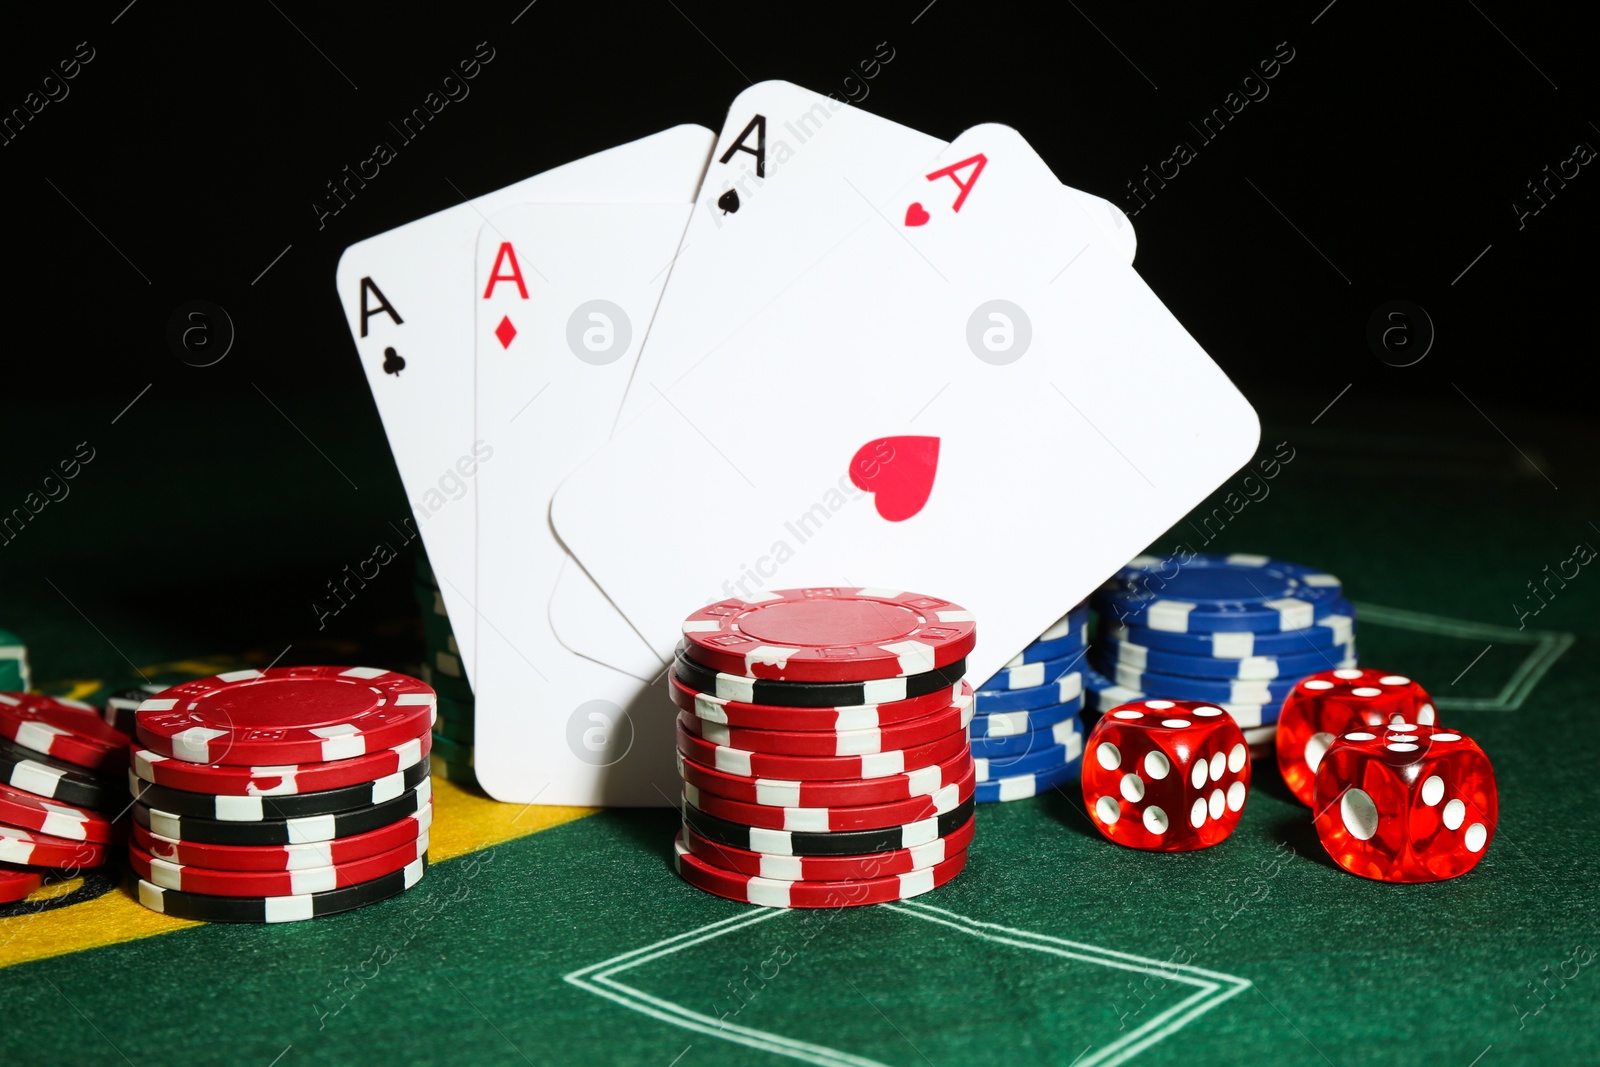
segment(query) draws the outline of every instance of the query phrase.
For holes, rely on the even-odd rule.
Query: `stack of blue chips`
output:
[[[1033,796],[1075,778],[1079,774],[1084,735],[1080,714],[1083,708],[1088,606],[1080,603],[977,689],[969,733],[977,776],[976,799],[980,802],[1008,801]]]
[[[1204,701],[1226,709],[1244,730],[1253,750],[1270,747],[1284,698],[1301,678],[1325,670],[1355,666],[1354,611],[1337,578],[1302,565],[1242,554],[1194,556],[1188,559],[1139,557],[1117,573],[1092,599],[1100,618],[1086,683],[1095,712],[1149,698]]]

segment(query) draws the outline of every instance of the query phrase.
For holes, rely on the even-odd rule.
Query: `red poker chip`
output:
[[[927,796],[975,771],[975,766],[969,752],[965,748],[943,762],[880,778],[826,781],[801,781],[751,777],[731,774],[708,767],[677,754],[678,769],[682,780],[702,791],[732,800],[775,807],[803,807],[814,808],[879,804]]]
[[[975,817],[947,836],[910,848],[857,856],[796,856],[754,852],[710,841],[687,827],[683,828],[682,837],[690,851],[710,865],[730,872],[785,881],[829,881],[878,878],[908,873],[934,866],[967,849],[975,834]]]
[[[142,703],[136,715],[138,741],[154,752],[195,763],[258,766],[330,762],[348,759],[395,746],[429,732],[436,702],[434,691],[416,678],[376,668],[324,666],[240,670],[179,684]]]
[[[42,885],[42,877],[38,872],[20,868],[5,864],[0,864],[0,903],[10,903],[24,899]]]
[[[78,701],[30,693],[0,693],[0,734],[33,751],[96,771],[111,772],[126,769],[129,762],[129,739],[106,723],[95,707]]]
[[[0,823],[0,861],[30,866],[77,869],[102,866],[107,860],[107,845],[71,840]]]
[[[963,682],[928,694],[886,703],[822,708],[786,707],[741,702],[698,691],[683,683],[675,673],[668,672],[669,690],[673,703],[681,710],[702,719],[726,725],[767,730],[840,731],[883,727],[925,716],[949,706],[962,691]]]
[[[937,864],[905,873],[874,878],[807,881],[778,880],[729,871],[710,864],[686,847],[681,835],[674,841],[676,869],[686,882],[710,893],[736,901],[770,907],[809,908],[829,908],[875,904],[907,899],[923,894],[951,880],[964,868],[968,854],[964,849]]]
[[[961,730],[926,745],[880,753],[850,756],[793,756],[749,751],[727,746],[718,746],[686,731],[680,723],[677,728],[678,751],[689,759],[725,773],[748,777],[794,779],[804,782],[888,777],[901,774],[907,770],[941,763],[961,753],[970,751],[966,732]]]
[[[0,783],[0,823],[71,841],[85,841],[98,844],[112,843],[116,836],[114,820],[108,815],[35,795]]]
[[[677,721],[683,729],[714,744],[750,751],[803,756],[845,756],[878,753],[928,744],[952,733],[966,729],[973,715],[973,692],[969,684],[963,683],[963,693],[942,711],[888,727],[836,732],[767,730],[728,726],[707,721],[681,711]]]
[[[714,670],[753,678],[811,682],[863,681],[924,673],[961,660],[976,644],[976,627],[971,612],[947,601],[908,592],[868,588],[814,588],[770,591],[714,603],[690,615],[681,626],[689,657]]]
[[[139,877],[159,887],[214,896],[281,896],[325,892],[370,881],[401,869],[426,854],[429,843],[427,832],[423,831],[419,836],[392,849],[370,856],[334,865],[285,871],[248,871],[218,870],[183,865],[156,858],[135,844],[129,846],[130,865]]]
[[[703,792],[690,783],[683,784],[684,798],[691,805],[708,814],[752,827],[802,832],[834,832],[895,827],[936,817],[954,809],[974,795],[975,772],[931,794],[883,804],[833,807],[779,807],[747,803]]]
[[[179,841],[157,835],[136,823],[132,827],[132,843],[152,857],[174,865],[237,872],[287,872],[343,865],[389,851],[414,841],[428,831],[432,817],[431,801],[430,806],[415,815],[366,833],[330,840],[278,846],[235,846]]]
[[[328,762],[271,766],[247,766],[191,763],[135,746],[133,750],[133,770],[140,779],[160,786],[215,795],[242,796],[275,796],[317,792],[364,784],[410,768],[428,756],[432,748],[431,731],[396,746],[345,759]]]

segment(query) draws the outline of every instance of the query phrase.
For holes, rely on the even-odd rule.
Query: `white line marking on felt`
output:
[[[980,921],[919,902],[883,904],[883,908],[991,942],[1121,970],[1154,975],[1195,986],[1195,992],[1087,1058],[1081,1053],[1074,1067],[1109,1067],[1125,1062],[1216,1006],[1253,986],[1250,980],[1189,965],[1172,964],[1145,957]],[[884,1067],[877,1061],[711,1017],[654,996],[617,980],[615,975],[727,934],[790,913],[783,910],[765,910],[752,914],[735,915],[585,967],[564,976],[566,982],[662,1022],[825,1067]]]

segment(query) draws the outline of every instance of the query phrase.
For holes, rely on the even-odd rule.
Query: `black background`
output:
[[[784,78],[945,139],[986,120],[1017,126],[1064,181],[1134,209],[1125,187],[1187,140],[1199,153],[1136,217],[1139,271],[1273,425],[1392,426],[1479,441],[1487,454],[1522,455],[1546,473],[1591,479],[1595,456],[1592,317],[1600,166],[1590,164],[1521,225],[1512,204],[1581,142],[1600,147],[1591,18],[1575,6],[1530,7],[1490,0],[1397,8],[1348,0],[1226,5],[1069,3],[713,4],[697,1],[334,5],[275,0],[228,5],[117,1],[8,14],[0,49],[0,112],[10,112],[85,41],[95,57],[0,153],[7,218],[6,376],[11,424],[0,507],[7,512],[83,439],[98,456],[74,484],[74,498],[46,510],[0,552],[1,627],[64,618],[83,628],[85,664],[111,646],[133,660],[173,627],[216,644],[367,630],[408,596],[400,581],[318,632],[307,603],[407,511],[334,289],[334,265],[346,245],[555,165],[685,121],[719,129],[731,99],[751,81]],[[336,216],[317,218],[326,183],[363,158],[483,41],[495,59]],[[166,343],[173,310],[197,298],[224,306],[237,329],[233,351],[215,367],[190,367]],[[1401,369],[1381,361],[1365,340],[1371,312],[1397,298],[1425,307],[1438,335],[1426,359]],[[1191,129],[1265,60],[1287,47],[1295,56],[1212,143]],[[857,64],[888,48],[894,57],[864,83]]]

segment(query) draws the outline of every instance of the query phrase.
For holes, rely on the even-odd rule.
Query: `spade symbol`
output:
[[[383,369],[385,373],[394,375],[398,377],[406,365],[405,359],[399,355],[393,347],[387,347],[384,352]]]
[[[727,189],[716,201],[717,205],[723,210],[724,214],[737,212],[740,207],[740,200],[737,191],[733,189]]]

